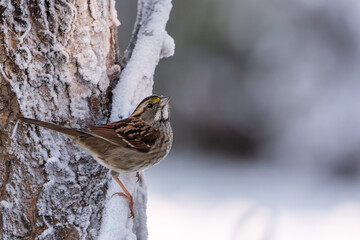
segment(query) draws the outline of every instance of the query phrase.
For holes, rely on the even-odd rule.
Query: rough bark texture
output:
[[[114,2],[110,0],[106,1],[43,0],[35,1],[19,1],[0,1],[0,161],[0,239],[92,239],[96,237],[100,226],[107,188],[107,171],[65,137],[59,134],[37,127],[19,124],[15,130],[15,116],[20,113],[27,117],[31,117],[74,127],[79,127],[90,124],[106,122],[109,115],[109,86],[119,75],[120,70],[116,36],[116,28],[118,22],[114,13]]]

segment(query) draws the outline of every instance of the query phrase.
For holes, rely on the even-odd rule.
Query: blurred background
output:
[[[175,136],[173,149],[165,161],[146,172],[149,189],[149,240],[174,239],[222,239],[226,240],[269,239],[279,240],[298,239],[360,239],[360,2],[355,0],[335,1],[311,0],[173,0],[173,9],[166,29],[175,40],[176,45],[175,56],[161,60],[156,71],[154,93],[171,96],[172,110],[172,122]],[[118,17],[121,22],[119,29],[120,51],[124,50],[128,44],[135,19],[137,4],[134,0],[117,1]]]

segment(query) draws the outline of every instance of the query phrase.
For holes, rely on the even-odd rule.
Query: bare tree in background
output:
[[[140,0],[133,36],[123,59],[119,57],[117,45],[116,28],[119,24],[114,6],[115,0],[99,1],[68,1],[62,0],[46,1],[8,1],[2,0],[0,6],[0,143],[0,239],[110,239],[147,239],[146,218],[146,186],[144,182],[136,184],[136,179],[133,174],[123,175],[122,179],[135,198],[135,220],[129,219],[127,202],[119,198],[109,198],[112,192],[119,191],[112,182],[108,191],[109,178],[107,171],[65,137],[45,129],[27,125],[16,125],[15,119],[17,114],[73,127],[77,127],[114,121],[128,116],[139,101],[152,92],[154,70],[160,58],[172,55],[174,46],[172,40],[164,30],[171,8],[171,0]]]

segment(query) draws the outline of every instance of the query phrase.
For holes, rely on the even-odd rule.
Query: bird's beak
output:
[[[160,107],[164,107],[167,103],[168,105],[168,103],[170,100],[170,98],[168,97],[161,97],[159,104]]]

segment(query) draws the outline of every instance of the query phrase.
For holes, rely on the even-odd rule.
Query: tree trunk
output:
[[[116,28],[119,24],[114,7],[115,0],[99,1],[69,0],[11,1],[0,1],[0,173],[0,239],[97,239],[100,228],[111,231],[113,227],[105,220],[111,218],[111,209],[118,207],[122,212],[114,211],[125,221],[119,221],[118,228],[127,230],[136,238],[143,239],[147,238],[146,221],[146,183],[136,185],[133,175],[125,175],[123,180],[130,184],[135,198],[135,221],[128,220],[127,202],[117,199],[113,200],[108,197],[112,192],[117,190],[111,181],[111,190],[107,193],[109,179],[108,171],[95,162],[90,156],[62,135],[43,128],[15,123],[16,115],[20,113],[25,116],[73,127],[83,127],[87,125],[107,122],[111,114],[111,120],[127,117],[141,97],[151,93],[152,85],[152,77],[159,58],[171,55],[173,46],[171,39],[166,33],[165,27],[171,7],[171,0],[146,0],[140,1],[137,22],[132,40],[123,61],[125,75],[120,73],[120,60],[117,47]],[[137,45],[150,47],[155,51],[150,54],[154,59],[150,59],[145,66],[137,59],[146,58],[146,50]],[[158,15],[159,10],[162,17],[156,28],[151,29],[151,24]],[[138,43],[155,36],[164,38],[157,42]],[[104,206],[108,202],[114,206],[106,207],[108,212],[102,224]],[[135,69],[144,68],[140,79],[130,80],[140,76]],[[147,33],[142,30],[154,30]],[[111,86],[117,86],[113,92]]]

